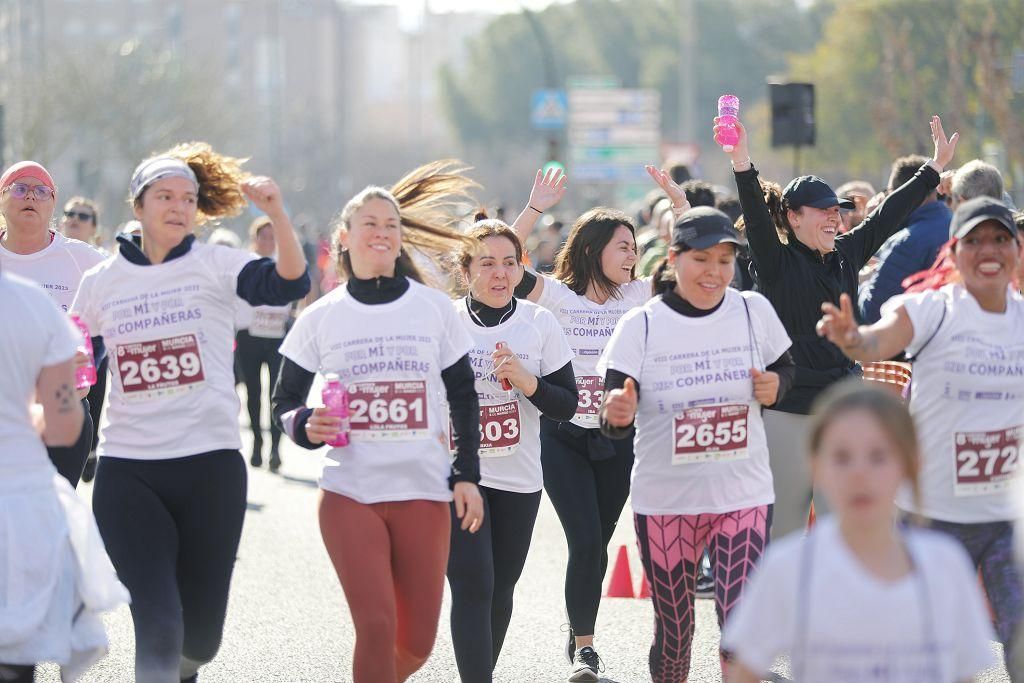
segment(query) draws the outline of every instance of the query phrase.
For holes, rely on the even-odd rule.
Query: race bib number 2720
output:
[[[954,444],[956,463],[955,495],[959,497],[1000,493],[1009,488],[1018,471],[1020,439],[1024,432],[1024,426],[1017,426],[1006,429],[986,432],[955,432],[954,437]]]
[[[125,344],[117,346],[115,363],[125,399],[129,401],[144,401],[169,397],[196,390],[205,384],[205,376],[199,344],[193,333],[158,340]]]

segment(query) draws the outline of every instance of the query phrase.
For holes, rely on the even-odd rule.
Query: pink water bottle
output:
[[[89,364],[76,368],[76,389],[83,389],[95,385],[97,381],[94,352],[90,333],[86,324],[76,314],[71,314],[70,318],[83,335],[84,343],[78,348],[89,356]]]
[[[322,392],[322,400],[330,416],[341,418],[341,426],[338,433],[333,440],[325,443],[334,447],[343,447],[349,445],[349,433],[350,429],[349,416],[349,395],[347,390],[340,380],[339,376],[333,372],[325,376],[326,382]]]
[[[739,139],[739,133],[737,128],[739,108],[739,97],[730,94],[721,96],[718,100],[719,129],[715,139],[716,143],[720,145],[725,152],[732,152]]]

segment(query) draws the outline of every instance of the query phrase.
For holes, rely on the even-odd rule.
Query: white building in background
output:
[[[493,16],[478,14],[425,14],[416,28],[403,29],[395,6],[351,5],[339,0],[0,0],[0,101],[4,114],[0,150],[6,165],[24,156],[29,138],[54,131],[32,131],[33,115],[22,106],[36,76],[77,55],[96,55],[97,45],[128,52],[141,46],[165,54],[170,63],[178,62],[201,72],[220,87],[233,106],[232,152],[251,156],[254,169],[274,171],[290,193],[309,189],[319,194],[338,192],[332,201],[339,209],[343,199],[368,182],[389,182],[425,159],[458,155],[438,101],[437,72],[445,62],[465,60],[464,40],[477,34]],[[139,159],[96,159],[96,140],[88,146],[71,131],[64,131],[46,160],[62,189],[63,198],[77,192],[98,196],[106,207],[120,207],[131,166]],[[53,105],[73,109],[79,97],[53,93]]]

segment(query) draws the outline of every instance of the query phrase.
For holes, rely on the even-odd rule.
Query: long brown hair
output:
[[[218,154],[207,142],[190,142],[179,144],[164,153],[154,156],[171,156],[185,162],[195,174],[198,182],[196,225],[200,226],[212,220],[225,217],[235,216],[241,213],[247,205],[247,200],[240,187],[241,183],[252,176],[240,166],[248,160]],[[141,207],[145,196],[145,192],[133,201],[136,206]]]
[[[579,295],[583,295],[592,281],[601,293],[610,298],[619,298],[618,286],[605,275],[601,266],[601,253],[610,242],[619,226],[627,227],[635,239],[635,227],[631,217],[620,211],[604,207],[596,207],[582,214],[574,224],[566,242],[556,256],[553,275]],[[635,277],[635,265],[630,275]]]
[[[781,186],[774,182],[762,179],[758,179],[763,191],[766,204],[780,240],[784,245],[796,240],[794,231],[788,220],[788,210],[798,211],[798,207],[792,207],[783,195]]]
[[[340,275],[351,278],[352,272],[350,255],[340,247],[340,231],[349,229],[349,222],[353,214],[367,202],[373,199],[382,199],[392,204],[399,215],[402,227],[402,248],[396,261],[395,277],[405,276],[423,284],[424,279],[405,246],[413,246],[432,254],[447,256],[468,244],[473,245],[472,241],[457,230],[461,204],[471,200],[471,190],[480,186],[464,174],[469,169],[456,160],[447,159],[432,162],[419,167],[404,176],[389,189],[377,186],[368,186],[349,201],[334,222],[333,252]]]
[[[905,476],[911,487],[914,502],[919,505],[920,499],[919,473],[920,469],[920,454],[915,424],[904,402],[891,393],[865,384],[861,379],[853,378],[834,384],[819,396],[813,406],[809,432],[810,436],[810,454],[812,459],[819,456],[825,431],[834,423],[849,413],[862,411],[870,415],[893,444],[902,462]]]

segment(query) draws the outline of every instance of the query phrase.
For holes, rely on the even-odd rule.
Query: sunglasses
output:
[[[81,221],[93,221],[94,219],[93,214],[86,212],[81,212],[68,210],[63,213],[64,217],[70,219],[75,218]]]
[[[14,183],[3,190],[9,192],[15,198],[20,200],[26,198],[31,192],[35,198],[40,201],[44,201],[55,196],[54,190],[44,185],[30,185],[23,183]]]

